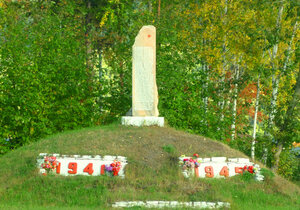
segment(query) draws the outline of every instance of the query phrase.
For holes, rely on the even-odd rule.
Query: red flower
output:
[[[253,174],[254,170],[253,172],[254,167],[253,166],[249,166],[248,168],[248,172]]]

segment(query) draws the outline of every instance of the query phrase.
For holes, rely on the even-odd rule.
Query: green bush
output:
[[[284,177],[291,180],[294,179],[296,179],[297,173],[295,172],[299,171],[299,160],[293,152],[289,150],[285,150],[281,153],[280,158],[278,170],[278,173]]]
[[[65,130],[91,125],[95,120],[95,112],[96,106],[95,101],[96,83],[87,70],[86,63],[85,38],[79,29],[82,20],[73,17],[66,11],[61,10],[59,6],[53,6],[50,0],[44,2],[34,2],[27,4],[18,3],[18,4],[8,3],[5,12],[1,12],[0,51],[0,119],[0,155],[8,151],[49,134]]]

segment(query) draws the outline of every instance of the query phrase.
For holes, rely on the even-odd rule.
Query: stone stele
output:
[[[126,116],[122,117],[122,125],[146,126],[153,125],[164,126],[164,117],[158,117],[159,114],[157,106],[158,106],[158,94],[156,82],[156,28],[153,26],[143,26],[139,32],[135,40],[134,44],[132,48],[133,52],[132,73],[132,116]]]
[[[159,114],[157,106],[158,104],[158,95],[156,81],[156,30],[154,26],[143,26],[135,39],[135,42],[133,46],[133,54],[132,77],[132,116],[151,116],[158,117]]]

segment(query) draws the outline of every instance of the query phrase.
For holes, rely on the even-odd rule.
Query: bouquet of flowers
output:
[[[194,169],[199,167],[200,165],[200,163],[198,159],[199,155],[195,153],[192,157],[188,158],[183,155],[181,157],[182,160],[179,161],[180,166],[182,167],[183,173],[185,177],[189,177],[189,176],[194,174]]]
[[[248,172],[252,174],[256,174],[257,172],[257,168],[256,168],[253,166],[249,166],[245,165],[243,169],[244,172],[248,171]]]
[[[55,171],[58,164],[57,159],[56,161],[56,157],[51,157],[45,156],[44,159],[44,163],[41,164],[41,167],[46,170],[47,174],[48,173],[51,171]],[[46,175],[45,172],[44,175]]]
[[[122,166],[121,167],[121,162],[120,162],[116,160],[114,160],[114,162],[108,165],[105,165],[105,171],[110,175],[114,176],[118,176],[118,174]]]

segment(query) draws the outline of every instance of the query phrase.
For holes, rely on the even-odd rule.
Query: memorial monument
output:
[[[135,39],[135,42],[132,49],[133,50],[132,71],[132,116],[126,116],[122,117],[122,125],[146,126],[153,125],[164,126],[164,117],[159,117],[158,104],[158,94],[156,82],[156,28],[153,26],[143,26]]]

